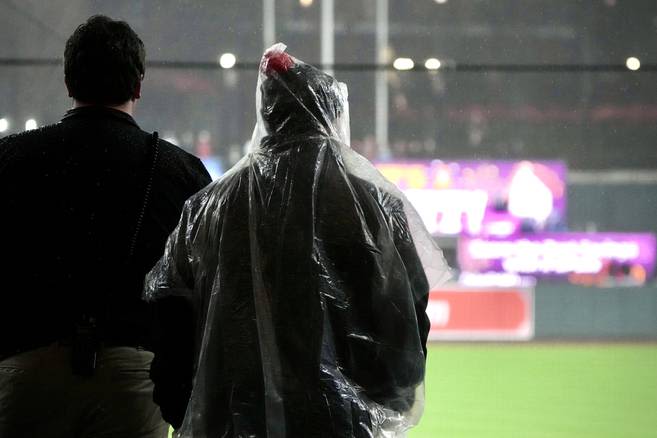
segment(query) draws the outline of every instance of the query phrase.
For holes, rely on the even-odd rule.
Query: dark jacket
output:
[[[151,343],[146,305],[140,300],[144,276],[161,255],[167,236],[174,228],[185,200],[210,182],[210,177],[199,159],[160,139],[152,186],[144,216],[140,219],[148,177],[153,161],[153,137],[139,128],[133,118],[125,113],[104,107],[83,107],[69,111],[60,123],[0,139],[0,352],[39,346],[71,335],[73,325],[83,312],[98,316],[104,340],[111,344],[130,345]],[[127,260],[138,221],[142,222],[132,258]]]

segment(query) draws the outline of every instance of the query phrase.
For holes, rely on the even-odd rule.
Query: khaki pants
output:
[[[0,438],[167,438],[168,425],[162,420],[158,406],[152,402],[153,385],[148,374],[152,353],[128,347],[106,348],[99,353],[94,377],[81,377],[72,375],[70,367],[70,348],[55,344],[23,353],[0,361]]]

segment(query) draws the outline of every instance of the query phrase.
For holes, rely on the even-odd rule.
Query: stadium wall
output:
[[[653,280],[647,286],[639,288],[592,288],[568,285],[538,285],[535,290],[535,339],[628,340],[644,340],[657,341],[657,282]],[[568,191],[568,223],[572,230],[588,230],[657,233],[657,171],[603,171],[599,172],[573,172],[569,174]]]
[[[535,292],[535,340],[563,339],[584,340],[657,341],[657,285],[653,283],[649,286],[637,288],[593,288],[565,285],[537,285]]]
[[[645,232],[657,233],[657,172],[626,172],[575,173],[569,176],[570,180],[568,186],[568,222],[570,230],[583,231],[593,227],[598,231]]]

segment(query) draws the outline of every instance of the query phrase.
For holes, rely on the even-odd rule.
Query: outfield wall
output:
[[[603,182],[605,177],[601,176],[599,181],[593,183],[570,181],[568,185],[568,225],[571,230],[586,230],[593,223],[598,231],[642,232],[657,233],[657,183],[647,184],[612,184]]]
[[[535,326],[534,339],[585,339],[597,340],[601,339],[620,340],[657,340],[657,285],[653,284],[643,288],[592,288],[564,285],[537,285],[534,293],[535,307]]]
[[[562,285],[538,285],[534,291],[535,309],[535,324],[534,339],[572,339],[657,340],[657,284],[654,279],[651,285],[641,288],[611,288],[607,289]],[[652,179],[643,183],[639,183],[621,180],[614,182],[609,174],[591,178],[577,178],[573,174],[568,185],[568,223],[572,230],[585,230],[592,222],[600,231],[649,232],[657,233],[657,183]]]

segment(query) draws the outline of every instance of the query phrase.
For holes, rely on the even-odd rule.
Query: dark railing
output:
[[[657,72],[657,64],[642,64],[638,70],[630,70],[625,64],[478,64],[458,63],[447,61],[437,70],[429,70],[419,63],[410,69],[400,71],[417,72],[427,72],[431,71],[448,72],[469,72],[478,73],[495,72],[518,73],[594,73],[611,72],[632,74]],[[218,62],[206,61],[185,61],[151,60],[146,63],[149,68],[173,69],[224,70]],[[354,71],[358,72],[379,71],[399,71],[390,64],[358,63],[338,63],[330,65],[317,64],[312,64],[323,69],[331,69],[337,71]],[[0,67],[25,67],[58,66],[63,63],[63,59],[51,58],[0,58]],[[238,62],[230,69],[255,71],[258,67],[258,62]]]

